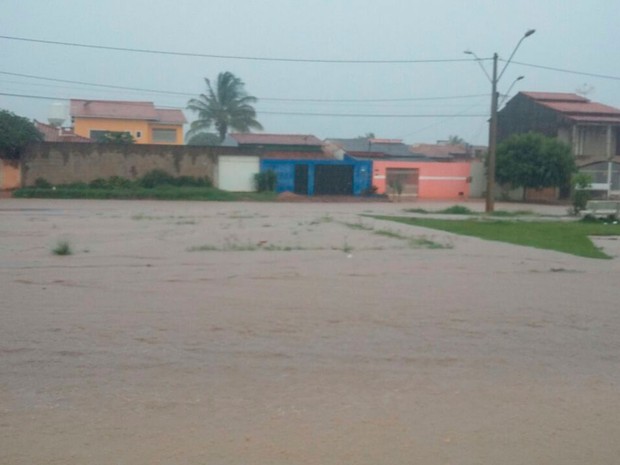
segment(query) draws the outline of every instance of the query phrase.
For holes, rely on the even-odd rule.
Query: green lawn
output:
[[[498,241],[544,249],[553,250],[583,257],[603,259],[610,258],[592,243],[589,236],[620,236],[620,224],[606,224],[602,222],[568,221],[514,221],[479,219],[449,220],[425,218],[393,217],[389,216],[372,216],[375,218],[446,231],[458,234],[477,237],[488,240]]]

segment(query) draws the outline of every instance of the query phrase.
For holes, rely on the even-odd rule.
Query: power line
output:
[[[531,64],[516,61],[512,61],[511,63],[529,67],[543,69],[571,74],[580,75],[599,78],[605,79],[616,80],[620,80],[620,77],[616,76],[607,75],[594,73],[584,72],[553,67],[541,65]],[[505,62],[506,60],[501,59],[499,60]]]
[[[336,64],[410,64],[433,63],[450,63],[476,61],[468,58],[448,59],[420,59],[416,60],[410,59],[378,60],[354,60],[332,59],[310,59],[283,57],[264,57],[258,56],[224,55],[158,50],[108,46],[71,42],[56,41],[10,36],[0,35],[0,39],[55,45],[94,49],[150,54],[176,56],[238,60],[273,62],[323,63]]]
[[[296,112],[283,112],[259,111],[259,114],[287,115],[290,116],[306,116],[349,117],[384,118],[423,118],[446,117],[489,117],[485,114],[457,114],[453,115],[441,114],[372,114],[328,113],[318,113]]]
[[[416,118],[439,117],[482,117],[488,115],[476,114],[463,114],[457,115],[435,114],[364,114],[342,113],[323,113],[301,112],[288,112],[266,111],[258,111],[259,114],[294,116],[309,116],[332,117],[355,117],[378,118]],[[24,98],[48,100],[59,100],[58,97],[43,96],[26,94],[20,94],[0,92],[0,95],[4,96]]]
[[[400,98],[370,99],[328,99],[306,98],[286,98],[264,97],[257,97],[262,101],[289,102],[344,103],[355,103],[359,102],[368,103],[395,102],[420,101],[432,101],[486,97],[488,94],[475,94],[448,96],[422,97]],[[132,87],[102,84],[80,81],[46,77],[28,74],[0,71],[0,74],[49,81],[114,89],[121,90],[125,90],[182,96],[189,97],[195,97],[195,94],[173,91],[167,91],[143,88]]]

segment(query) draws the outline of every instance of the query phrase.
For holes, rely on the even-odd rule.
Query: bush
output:
[[[591,199],[591,193],[588,189],[591,185],[591,177],[584,173],[578,173],[573,176],[572,181],[572,214],[578,215],[581,211],[586,209],[587,202]]]
[[[274,170],[268,170],[255,174],[254,179],[255,183],[255,187],[258,192],[273,192],[276,190],[277,176]]]
[[[467,207],[459,205],[455,205],[440,211],[440,213],[449,214],[468,215],[473,213],[472,210]]]
[[[44,189],[48,189],[52,188],[52,184],[45,179],[41,177],[40,177],[35,180],[34,185],[35,188]]]
[[[182,176],[176,178],[165,171],[157,169],[149,172],[139,179],[137,183],[140,187],[147,188],[153,188],[161,186],[193,187],[212,187],[211,181],[206,177],[199,178],[201,177]]]
[[[156,169],[147,173],[138,180],[139,187],[149,188],[153,188],[158,186],[167,185],[174,185],[175,178],[164,170]]]

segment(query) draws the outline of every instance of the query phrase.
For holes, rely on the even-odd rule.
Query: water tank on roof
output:
[[[50,105],[48,113],[48,121],[50,125],[57,127],[62,127],[63,124],[68,117],[68,109],[66,104],[61,102],[55,102]]]

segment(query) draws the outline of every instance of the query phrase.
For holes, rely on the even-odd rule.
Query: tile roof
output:
[[[409,157],[414,155],[410,151],[408,146],[401,141],[390,139],[353,138],[351,139],[327,139],[327,142],[337,145],[349,153],[355,153],[358,157],[362,153],[384,154],[385,155],[399,157]]]
[[[239,144],[246,145],[284,145],[307,146],[315,146],[320,147],[323,145],[322,141],[313,135],[283,134],[266,134],[244,133],[233,133],[229,135]]]
[[[70,117],[87,118],[133,119],[159,122],[163,116],[166,120],[160,122],[164,123],[184,124],[186,120],[181,110],[171,110],[157,109],[152,102],[138,101],[122,101],[92,100],[70,99]]]
[[[575,94],[559,93],[525,92],[520,93],[533,100],[539,104],[560,113],[565,117],[571,120],[579,122],[608,123],[620,123],[620,109],[599,103],[592,102],[586,98]]]
[[[92,139],[75,134],[71,129],[61,128],[40,122],[35,120],[34,122],[37,130],[43,134],[44,141],[49,142],[75,142],[90,143],[94,141]]]
[[[430,158],[452,159],[456,156],[465,157],[469,156],[470,154],[466,146],[459,144],[417,144],[412,146],[411,147],[411,151],[416,154],[420,154]]]
[[[188,123],[182,111],[177,109],[165,109],[155,108],[158,116],[158,122],[164,124],[183,124]]]

